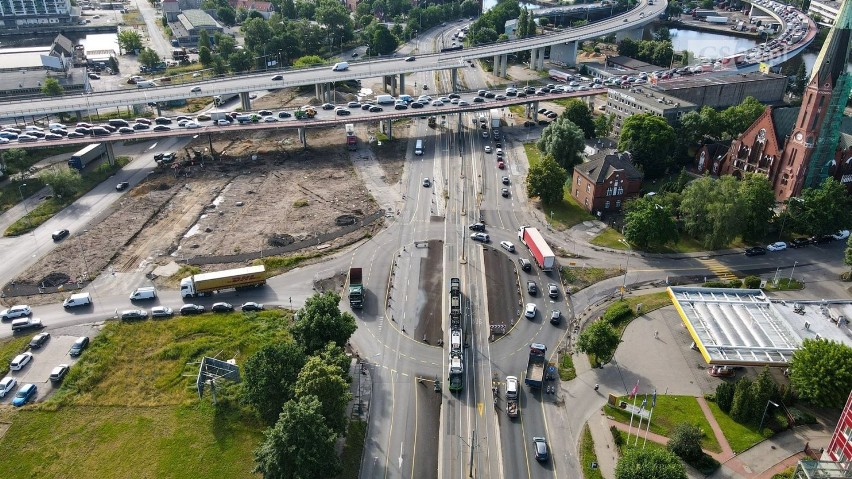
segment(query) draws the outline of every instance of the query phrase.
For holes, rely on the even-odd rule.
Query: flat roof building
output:
[[[668,123],[673,124],[685,113],[699,109],[697,105],[680,99],[644,88],[636,87],[626,90],[608,89],[606,112],[615,115],[613,127],[614,133],[619,134],[625,119],[634,114],[641,114],[650,113],[665,118]]]
[[[0,27],[12,29],[37,27],[43,25],[52,25],[67,24],[72,22],[72,8],[70,0],[0,0]]]
[[[836,21],[842,2],[833,0],[811,0],[807,12],[808,16],[812,18],[817,15],[819,16],[819,24],[828,27],[832,26]]]
[[[177,15],[177,21],[169,23],[173,34],[181,46],[195,46],[198,41],[198,37],[201,30],[206,30],[211,37],[217,32],[223,32],[223,27],[211,16],[202,10],[190,9],[183,12]]]
[[[852,345],[852,334],[846,321],[833,321],[829,310],[852,310],[852,305],[845,303],[835,303],[830,306],[822,301],[771,300],[760,289],[709,288],[699,287],[669,287],[668,292],[684,324],[689,331],[696,346],[708,364],[725,365],[787,366],[804,339],[828,339]]]
[[[652,81],[652,88],[660,92],[700,106],[708,106],[719,109],[740,104],[745,98],[750,96],[764,104],[780,104],[783,100],[787,84],[787,76],[771,73],[752,72],[743,74],[727,75],[700,75],[689,77],[680,77],[669,80]]]

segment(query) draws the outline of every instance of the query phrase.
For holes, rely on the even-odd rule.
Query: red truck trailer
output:
[[[536,228],[527,226],[521,226],[518,231],[518,237],[529,250],[538,266],[544,271],[551,271],[555,265],[555,255],[540,233]]]

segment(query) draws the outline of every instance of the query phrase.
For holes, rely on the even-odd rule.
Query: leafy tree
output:
[[[842,407],[852,389],[852,348],[842,343],[824,339],[804,339],[801,348],[794,352],[790,367],[790,373],[789,377],[794,390],[799,397],[818,406],[837,408]]]
[[[251,70],[254,60],[252,54],[246,50],[240,50],[233,53],[228,57],[228,63],[231,70],[235,72],[241,72]]]
[[[298,58],[293,62],[293,66],[297,68],[303,68],[322,64],[326,61],[323,58],[317,55],[309,55]]]
[[[496,42],[499,36],[496,29],[488,27],[476,29],[474,35],[469,35],[470,41],[474,45],[478,44],[491,43]]]
[[[670,435],[670,438],[667,444],[668,449],[686,462],[693,463],[701,459],[704,454],[700,444],[703,434],[700,428],[696,425],[685,423],[681,423],[676,426]]]
[[[750,416],[750,424],[759,424],[762,415],[769,400],[778,398],[778,387],[771,375],[766,365],[755,381],[751,384],[750,391],[752,410]]]
[[[0,156],[6,167],[7,174],[11,175],[16,173],[25,171],[29,167],[29,163],[27,161],[27,155],[26,150],[17,148],[1,151],[0,152]]]
[[[686,479],[687,476],[683,465],[674,454],[666,450],[653,448],[644,449],[630,448],[618,461],[615,471],[615,479]]]
[[[117,38],[120,48],[127,52],[139,50],[142,48],[142,38],[140,34],[134,30],[123,30],[117,34]]]
[[[214,36],[216,43],[216,50],[223,58],[227,58],[233,53],[237,51],[237,45],[235,40],[231,36],[222,34],[217,32]]]
[[[342,377],[348,381],[351,381],[348,373],[351,361],[344,349],[333,342],[328,342],[323,349],[318,352],[319,356],[325,363],[337,366],[341,373]]]
[[[282,17],[289,19],[296,19],[296,11],[295,4],[293,0],[281,0],[279,3],[279,10]]]
[[[295,2],[296,14],[297,18],[304,20],[314,20],[315,17],[316,5],[314,2],[305,0],[298,0]]]
[[[479,12],[479,3],[474,0],[464,0],[460,5],[460,10],[463,16],[467,17],[476,16]]]
[[[724,125],[724,130],[728,137],[735,138],[746,130],[765,110],[767,107],[755,99],[749,96],[738,105],[732,106],[724,110],[721,115],[722,124]]]
[[[216,14],[217,18],[226,26],[232,26],[236,24],[236,13],[234,9],[228,6],[224,6],[217,9]]]
[[[64,89],[57,79],[52,77],[49,77],[44,80],[41,87],[41,91],[44,95],[49,96],[58,96],[63,94]]]
[[[728,413],[731,408],[736,387],[734,382],[723,381],[716,387],[715,395],[716,403],[723,412]]]
[[[750,392],[752,382],[746,378],[740,378],[736,384],[730,412],[731,417],[738,422],[745,424],[751,423],[751,416],[755,404]]]
[[[263,55],[264,47],[272,37],[273,33],[269,24],[264,18],[253,18],[246,21],[242,24],[241,29],[244,35],[245,46],[259,56]],[[274,53],[272,50],[266,53]]]
[[[656,41],[671,41],[671,36],[670,32],[668,28],[663,26],[664,27],[659,27],[653,31],[653,36]]]
[[[739,233],[741,229],[742,213],[738,198],[739,181],[731,176],[724,176],[718,179],[706,176],[689,183],[682,193],[682,200],[680,206],[681,221],[686,232],[702,242],[703,246],[708,249],[717,249],[730,243]]]
[[[578,99],[569,99],[561,116],[567,119],[580,128],[587,139],[595,137],[595,124],[592,115],[592,111],[586,103]]]
[[[161,62],[161,59],[157,52],[149,48],[145,48],[139,53],[138,58],[139,62],[143,65],[150,69]]]
[[[201,29],[199,32],[199,38],[197,46],[198,46],[199,50],[204,47],[208,48],[208,52],[211,46],[209,34],[207,30]]]
[[[536,145],[539,151],[552,157],[558,164],[569,172],[573,171],[573,167],[582,162],[581,153],[584,150],[585,146],[582,130],[576,125],[568,119],[562,117],[550,123],[542,132],[541,136]]]
[[[638,56],[638,44],[633,40],[629,38],[625,38],[619,42],[617,46],[619,55],[631,57],[632,58]]]
[[[244,402],[252,406],[266,423],[272,424],[277,420],[284,404],[295,396],[295,389],[296,381],[306,361],[304,347],[292,341],[267,346],[250,356],[243,367],[242,397]]]
[[[384,24],[374,24],[372,27],[372,36],[367,53],[369,55],[386,55],[394,52],[398,44],[398,40],[388,29]]]
[[[524,38],[528,36],[528,26],[529,11],[525,8],[521,8],[519,16],[517,20],[516,34],[517,38]]]
[[[805,63],[801,62],[799,66],[795,75],[795,80],[790,83],[790,89],[792,93],[798,96],[802,96],[807,85],[808,77]]]
[[[616,115],[610,114],[608,115],[599,115],[594,118],[594,133],[597,138],[604,138],[608,137],[611,133],[613,128],[615,116]]]
[[[844,263],[852,269],[852,235],[847,239],[847,244],[844,253]]]
[[[670,161],[670,156],[676,137],[674,130],[662,117],[651,114],[636,114],[625,119],[622,127],[618,145],[619,150],[630,152],[636,165],[642,169],[646,180],[657,179],[664,175]]]
[[[298,320],[292,325],[291,329],[294,339],[304,345],[308,355],[324,348],[326,344],[333,341],[337,344],[345,344],[357,328],[354,316],[347,312],[341,312],[339,308],[340,296],[334,292],[316,293],[307,300],[305,305],[298,313]]]
[[[346,408],[352,396],[348,389],[348,383],[344,378],[338,365],[326,363],[321,357],[313,356],[307,362],[299,374],[295,387],[297,397],[315,396],[320,399],[321,406],[320,410],[324,417],[326,424],[334,431],[340,435],[344,432],[346,424]]]
[[[547,155],[538,163],[530,166],[526,181],[527,193],[530,198],[537,196],[540,198],[543,204],[552,205],[557,204],[562,200],[564,185],[568,178],[568,174],[566,170],[559,165],[551,156]]]
[[[626,203],[625,228],[625,237],[628,242],[640,249],[645,249],[663,245],[670,242],[676,242],[679,236],[677,228],[671,209],[658,203],[654,197],[642,197]]]
[[[332,46],[338,46],[347,41],[353,39],[353,24],[349,12],[345,6],[338,1],[332,0],[320,0],[316,9],[315,16],[316,21],[325,26],[327,29]]]
[[[212,61],[212,56],[211,51],[209,47],[204,46],[199,48],[199,60],[202,65],[206,67],[210,65]]]
[[[737,201],[742,229],[741,234],[746,241],[755,242],[764,238],[768,231],[770,221],[774,216],[773,210],[775,202],[774,193],[767,177],[761,174],[747,173],[739,185]]]
[[[603,364],[608,363],[612,358],[621,340],[616,330],[610,324],[605,321],[595,321],[579,335],[577,342],[577,346],[578,350],[587,354],[594,355],[597,361]]]
[[[55,195],[61,197],[69,197],[74,195],[82,186],[82,177],[79,171],[75,169],[55,169],[51,168],[43,171],[39,176],[45,183],[50,185]]]
[[[228,69],[228,64],[224,59],[221,54],[217,53],[213,54],[211,60],[212,68],[215,74],[220,75],[227,73]]]
[[[316,396],[306,396],[286,403],[280,416],[275,425],[264,432],[265,440],[255,452],[255,468],[253,472],[261,473],[265,479],[304,479],[310,477],[335,477],[342,469],[335,448],[337,434],[327,425],[321,411],[321,404]]]
[[[797,201],[787,201],[789,215],[793,221],[795,230],[812,235],[821,235],[832,234],[849,225],[852,214],[849,209],[852,204],[847,194],[845,186],[829,176],[818,188],[805,188]]]

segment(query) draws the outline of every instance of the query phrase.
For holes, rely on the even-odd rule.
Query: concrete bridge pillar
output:
[[[392,132],[392,120],[388,119],[389,120],[384,120],[385,122],[385,133],[389,140],[393,139]]]
[[[452,68],[450,74],[451,72],[451,91],[455,92],[458,91],[458,69],[456,68]]]
[[[302,144],[305,149],[307,147],[306,134],[306,130],[304,127],[301,127],[297,128],[299,140]]]
[[[538,120],[538,115],[539,103],[540,102],[536,101],[531,104],[532,116],[533,121],[537,122]]]
[[[83,120],[83,112],[79,110],[78,109],[75,113],[77,120],[77,122],[82,122]]]
[[[115,154],[113,148],[113,142],[105,142],[105,145],[106,153],[109,164],[114,165],[115,163]]]
[[[322,98],[322,85],[321,83],[317,83],[316,85],[315,83],[315,98],[319,99],[320,101]]]
[[[251,100],[250,102],[249,92],[242,92],[238,95],[240,96],[241,104],[243,111],[247,112],[251,111]],[[159,110],[159,105],[158,107],[158,112]]]
[[[328,99],[325,101],[332,103],[336,103],[334,83],[327,83],[326,86],[327,90],[327,94],[326,95]]]
[[[502,55],[501,58],[501,64],[500,77],[505,78],[507,77],[507,75],[508,55]]]
[[[545,52],[545,48],[543,47],[539,49],[539,53],[537,56],[538,61],[537,70],[543,70],[544,68]]]
[[[550,59],[554,62],[563,64],[570,67],[576,66],[577,49],[578,45],[577,42],[569,42],[562,44],[552,45],[550,49]]]
[[[500,70],[501,55],[495,55],[493,58],[493,65],[492,74],[495,76],[499,76]]]
[[[631,40],[640,41],[642,38],[643,31],[643,27],[633,28],[635,29],[625,30],[621,30],[616,33],[616,40],[619,41],[623,40],[626,38],[630,38]]]
[[[530,58],[529,67],[531,70],[535,70],[537,65],[537,59],[538,49],[534,48],[530,50]]]
[[[399,91],[400,95],[405,94],[405,74],[403,73],[399,75]]]

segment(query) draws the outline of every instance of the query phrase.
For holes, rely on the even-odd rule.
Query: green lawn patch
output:
[[[602,268],[586,266],[585,263],[581,266],[575,267],[563,267],[560,272],[563,284],[570,288],[572,293],[578,291],[603,280],[623,274],[624,270],[617,268]]]
[[[563,195],[563,199],[559,204],[553,205],[542,205],[541,208],[545,215],[549,224],[558,230],[564,230],[574,225],[584,221],[593,220],[593,216],[578,204],[571,194],[569,185],[564,188]],[[541,152],[537,149],[534,142],[524,143],[524,147],[528,161],[531,167],[537,164],[541,161],[542,156]]]
[[[542,157],[542,153],[538,149],[535,142],[528,142],[523,144],[524,148],[530,167],[536,165],[540,162]]]
[[[651,422],[651,432],[667,437],[670,435],[676,425],[686,423],[697,425],[704,433],[701,444],[704,449],[714,452],[721,452],[721,448],[708,422],[695,398],[690,396],[676,396],[658,395]],[[607,405],[604,412],[615,420],[630,425],[630,415],[627,411]],[[632,405],[633,400],[629,400],[626,395],[618,399]],[[645,397],[641,394],[636,402],[638,406]],[[634,416],[634,427],[639,419]],[[650,407],[651,398],[648,397],[649,404],[645,407]],[[646,424],[643,420],[643,429]]]
[[[589,242],[594,245],[620,250],[629,250],[628,246],[624,242],[624,237],[615,229],[607,227]]]
[[[44,187],[44,182],[36,176],[23,181],[10,181],[4,184],[0,189],[0,213],[4,212],[21,202],[21,193],[26,198],[31,196]]]
[[[522,105],[512,105],[510,106],[509,107],[509,111],[514,114],[521,118],[525,117],[526,113],[526,108]]]
[[[768,282],[765,289],[770,290],[778,291],[795,290],[800,290],[804,289],[804,284],[796,279],[791,280],[788,276],[787,278],[778,278],[777,285],[772,282]]]
[[[633,448],[641,448],[667,450],[667,445],[654,442],[653,440],[645,440],[644,431],[639,435],[638,441],[638,445],[636,445],[637,435],[634,429],[630,436],[630,444],[627,444],[628,437],[626,432],[616,428],[614,428],[614,437],[620,456],[626,453]]]
[[[584,479],[604,479],[599,467],[592,468],[592,463],[597,464],[597,457],[594,448],[594,442],[588,425],[584,425],[580,443],[580,460],[583,472]]]
[[[75,195],[60,198],[55,196],[42,202],[35,208],[7,228],[4,234],[6,236],[17,236],[30,232],[48,220],[111,176],[125,165],[129,163],[130,159],[126,157],[117,157],[114,164],[103,163],[93,170],[82,173],[82,182]]]
[[[709,408],[713,414],[730,446],[735,453],[740,453],[751,447],[764,439],[754,427],[742,425],[734,420],[727,414],[722,411],[715,402],[708,401]]]
[[[352,420],[349,424],[346,435],[345,443],[341,459],[343,467],[343,471],[336,479],[358,479],[360,470],[361,460],[365,442],[367,429],[367,423],[360,420]]]
[[[561,381],[569,381],[577,377],[576,371],[571,354],[563,354],[560,359],[558,370]]]
[[[254,464],[253,451],[262,441],[261,425],[248,416],[228,409],[213,407],[209,398],[191,405],[175,405],[156,407],[93,407],[77,406],[61,408],[55,411],[40,409],[26,409],[10,414],[12,424],[0,443],[4,450],[0,463],[6,479],[84,477],[146,477],[197,478],[201,477],[258,478],[250,472]]]

